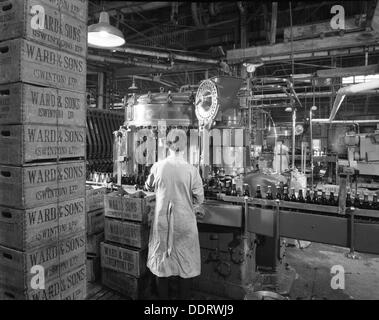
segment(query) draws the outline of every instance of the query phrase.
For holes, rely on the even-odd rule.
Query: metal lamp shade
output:
[[[91,46],[104,47],[109,48],[122,46],[125,42],[124,36],[120,30],[112,26],[109,21],[109,16],[107,12],[103,11],[100,15],[99,23],[92,25],[88,27],[88,44]]]

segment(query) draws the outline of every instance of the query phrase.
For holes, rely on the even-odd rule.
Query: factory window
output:
[[[375,74],[371,75],[362,75],[346,77],[342,77],[342,84],[355,84],[367,82],[377,79],[379,79],[379,74]]]

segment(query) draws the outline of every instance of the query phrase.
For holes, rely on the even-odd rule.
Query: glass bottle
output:
[[[311,189],[307,188],[306,195],[306,200],[305,198],[306,203],[310,203],[309,204],[313,202],[312,199],[311,195],[310,190]]]
[[[232,182],[232,187],[230,195],[233,196],[237,196],[236,182],[235,184],[233,180]]]
[[[329,197],[329,205],[332,206],[336,206],[337,204],[334,193],[335,192],[331,191]]]
[[[346,201],[346,207],[351,207],[353,205],[351,197],[351,192],[347,192]]]
[[[329,204],[328,203],[328,200],[327,200],[325,191],[322,191],[320,200],[320,204],[325,205]]]
[[[317,204],[319,203],[318,191],[316,190],[313,191],[312,203]]]
[[[301,189],[299,189],[298,196],[298,202],[302,203],[306,202],[305,201],[303,194],[303,190]]]
[[[361,203],[359,195],[360,194],[356,191],[353,204],[355,208],[361,208]]]
[[[268,190],[267,192],[266,199],[271,200],[273,200],[273,196],[271,188],[271,186],[268,186]]]
[[[373,200],[372,200],[370,208],[373,210],[379,210],[378,196],[375,193],[373,196]]]
[[[282,200],[282,196],[280,188],[280,186],[277,186],[276,191],[276,199],[281,200]]]
[[[295,188],[291,188],[291,194],[290,201],[295,202],[297,202],[297,200],[295,192]]]
[[[362,208],[366,209],[370,209],[370,203],[368,198],[368,194],[366,193],[365,192],[363,201],[362,206]]]
[[[261,187],[260,185],[257,185],[256,194],[256,198],[262,198]]]
[[[288,187],[284,187],[284,191],[283,200],[286,201],[290,201],[290,198],[288,194]]]
[[[249,185],[247,184],[243,184],[244,193],[242,194],[245,196],[250,197]]]

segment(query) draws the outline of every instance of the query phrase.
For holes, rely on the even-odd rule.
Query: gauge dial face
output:
[[[199,121],[208,122],[212,121],[216,117],[218,109],[218,92],[216,84],[210,80],[204,80],[200,85],[197,92],[195,102],[195,109],[196,115]]]

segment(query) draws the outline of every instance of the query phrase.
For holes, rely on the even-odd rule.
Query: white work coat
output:
[[[188,163],[179,155],[172,155],[163,160],[158,162],[153,165],[146,183],[149,188],[153,187],[156,193],[156,205],[154,218],[151,227],[150,233],[147,265],[153,274],[159,277],[179,276],[183,278],[191,278],[200,275],[201,269],[201,261],[199,240],[196,217],[194,209],[204,201],[204,197],[202,181],[198,171],[195,167]]]
[[[283,145],[277,144],[274,149],[273,169],[275,171],[279,173],[283,172],[289,168],[288,161],[288,152],[289,150],[287,146]]]

